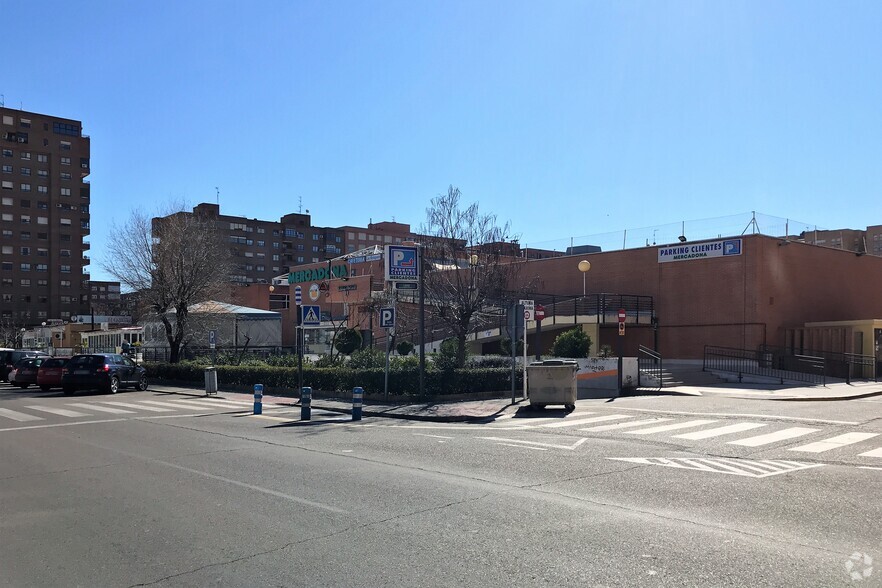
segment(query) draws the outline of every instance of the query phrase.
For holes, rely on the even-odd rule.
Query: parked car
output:
[[[38,370],[37,375],[36,383],[42,390],[46,391],[52,388],[60,388],[62,385],[62,374],[63,368],[71,357],[62,357],[56,356],[43,361]]]
[[[0,381],[9,381],[9,373],[18,362],[25,358],[40,357],[49,357],[46,353],[34,350],[22,350],[2,349],[0,352]]]
[[[65,394],[69,395],[74,393],[78,390],[99,389],[112,394],[116,393],[120,388],[130,386],[140,390],[146,390],[148,385],[146,369],[139,365],[129,358],[118,354],[83,354],[71,357],[62,370],[62,387]]]
[[[50,358],[39,356],[38,357],[26,358],[19,361],[15,366],[14,385],[24,389],[28,388],[30,384],[36,384],[38,371],[43,362]]]

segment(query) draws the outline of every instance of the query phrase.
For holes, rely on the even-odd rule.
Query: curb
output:
[[[768,399],[771,400],[796,402],[817,401],[838,401],[855,400],[879,396],[882,396],[882,390],[878,391],[857,394],[846,396],[811,397],[774,398]]]

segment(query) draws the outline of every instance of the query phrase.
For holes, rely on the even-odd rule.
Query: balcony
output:
[[[84,239],[83,239],[82,243],[82,247],[84,251],[90,249],[90,243],[88,240]]]
[[[85,266],[90,264],[90,258],[89,256],[84,254],[82,257]]]

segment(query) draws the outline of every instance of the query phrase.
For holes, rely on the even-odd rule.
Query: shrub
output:
[[[507,357],[511,357],[512,353],[511,344],[511,340],[508,338],[503,338],[500,342],[501,354]],[[522,339],[517,339],[516,342],[516,352],[515,352],[517,356],[522,356],[524,352],[523,341]]]
[[[434,364],[437,369],[448,372],[458,368],[457,357],[457,349],[458,343],[456,339],[452,338],[448,338],[443,341],[440,346],[439,352],[433,355]]]
[[[604,358],[608,358],[613,357],[613,351],[611,346],[607,344],[602,344],[599,349],[599,357]]]
[[[506,368],[510,369],[512,361],[510,356],[478,356],[471,358],[467,366],[470,368]]]
[[[344,359],[340,355],[334,356],[327,354],[323,354],[311,364],[317,368],[336,367],[344,365]],[[296,366],[296,359],[295,361],[295,368]]]
[[[385,368],[385,354],[381,351],[371,348],[366,348],[353,352],[347,365],[351,369],[356,369]]]
[[[397,353],[401,356],[406,356],[410,355],[413,351],[415,346],[412,342],[406,340],[402,340],[396,345],[396,349]]]
[[[337,351],[345,355],[349,355],[362,346],[362,336],[356,329],[350,328],[346,328],[339,332],[335,339],[334,346]]]
[[[588,356],[592,342],[590,337],[583,331],[579,328],[574,328],[558,335],[555,340],[552,347],[552,354],[557,357],[570,358],[583,358]]]

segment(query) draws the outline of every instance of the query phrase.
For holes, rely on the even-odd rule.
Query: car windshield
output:
[[[60,367],[64,366],[67,360],[62,358],[53,358],[45,361],[41,364],[41,367],[48,368],[53,368]]]
[[[69,367],[88,367],[101,365],[105,363],[105,356],[89,355],[87,356],[80,356],[72,358],[69,363],[70,363]]]

